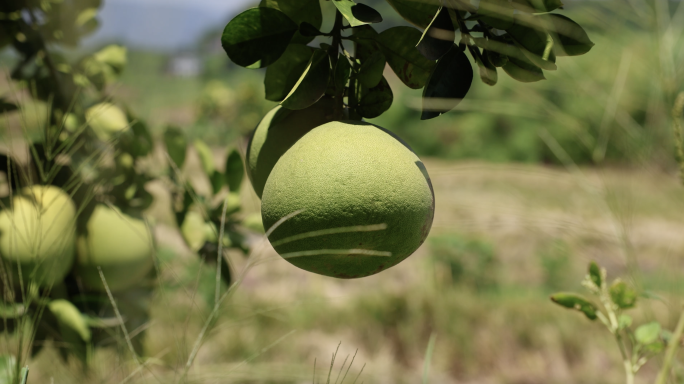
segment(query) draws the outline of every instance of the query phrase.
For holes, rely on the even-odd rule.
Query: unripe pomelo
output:
[[[97,268],[101,268],[109,288],[113,291],[118,291],[133,287],[140,282],[151,269],[153,265],[152,253],[154,245],[146,225],[143,221],[124,214],[118,210],[104,205],[98,205],[87,222],[87,234],[80,235],[77,241],[77,251],[76,270],[82,281],[87,287],[101,291],[105,289]]]
[[[397,264],[413,253],[425,240],[431,227],[434,213],[434,197],[429,177],[420,159],[405,145],[383,129],[367,123],[344,121],[325,124],[314,129],[304,136],[283,155],[273,169],[264,189],[262,200],[262,215],[264,228],[269,228],[289,215],[270,235],[269,239],[277,252],[293,265],[318,274],[341,278],[354,278],[372,275]]]
[[[129,129],[129,122],[124,112],[118,106],[108,103],[102,103],[95,105],[86,110],[85,115],[88,123],[100,140],[106,141],[110,139],[112,135]]]
[[[7,262],[13,276],[18,276],[17,271],[21,268],[24,285],[33,281],[40,286],[49,286],[62,280],[71,268],[74,258],[76,208],[71,198],[61,189],[51,186],[33,186],[22,190],[20,194],[13,198],[13,210],[7,209],[0,212],[0,255]]]
[[[293,111],[278,106],[266,114],[256,128],[248,145],[247,157],[247,174],[257,195],[261,198],[265,184],[271,171],[279,159],[291,146],[312,129],[333,120],[334,102],[331,98],[324,98],[306,109]]]

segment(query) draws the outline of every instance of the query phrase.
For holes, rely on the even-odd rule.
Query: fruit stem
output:
[[[339,58],[339,50],[341,43],[341,36],[343,25],[343,16],[339,10],[336,10],[335,23],[332,31],[333,41],[329,53],[332,66],[336,68]],[[344,119],[344,106],[343,102],[344,86],[339,89],[336,89],[334,99],[335,99],[334,108],[334,120],[340,120]]]

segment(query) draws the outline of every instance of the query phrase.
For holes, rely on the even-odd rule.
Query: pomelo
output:
[[[329,98],[324,98],[306,109],[293,111],[277,106],[265,115],[256,128],[250,140],[246,156],[247,160],[247,174],[257,195],[261,198],[264,186],[272,169],[283,154],[296,142],[313,128],[333,120],[334,100]]]
[[[13,209],[7,209],[0,212],[0,255],[7,262],[13,276],[18,277],[18,271],[20,266],[24,284],[32,281],[41,286],[50,286],[62,280],[71,268],[74,258],[76,208],[71,198],[61,189],[51,186],[33,186],[22,190],[20,194],[13,198]]]
[[[117,209],[111,208],[105,205],[98,205],[87,222],[87,233],[78,237],[77,248],[76,271],[85,286],[100,291],[104,289],[97,267],[101,268],[110,290],[117,291],[128,289],[139,283],[149,272],[153,265],[152,253],[154,245],[146,225],[143,221],[124,214]]]
[[[310,131],[282,156],[273,169],[266,183],[262,198],[262,216],[265,229],[284,219],[268,238],[276,251],[290,263],[305,270],[328,276],[343,278],[356,278],[372,275],[397,264],[409,256],[423,243],[431,228],[434,212],[434,195],[428,174],[420,159],[404,144],[383,129],[367,123],[352,121],[326,123]]]
[[[125,113],[118,106],[108,103],[101,103],[93,106],[86,110],[85,115],[88,123],[100,140],[105,141],[109,140],[114,134],[128,130],[130,126]]]

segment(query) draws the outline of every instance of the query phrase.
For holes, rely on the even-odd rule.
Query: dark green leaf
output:
[[[637,292],[620,279],[616,279],[611,285],[609,290],[611,299],[619,308],[624,309],[631,308],[635,306],[637,298]]]
[[[226,161],[225,180],[226,184],[231,192],[238,192],[244,176],[244,168],[243,161],[239,153],[235,148],[229,154]]]
[[[221,173],[217,171],[214,171],[210,178],[210,182],[212,187],[212,191],[214,194],[218,193],[223,186],[225,182],[225,176]]]
[[[336,65],[335,70],[334,80],[336,89],[343,89],[346,85],[350,77],[351,71],[351,65],[348,60],[346,56],[340,54],[338,61]]]
[[[488,50],[483,50],[483,58],[484,58],[493,66],[497,67],[501,67],[507,63],[508,59],[508,57],[500,53],[494,51]]]
[[[428,83],[423,92],[423,111],[421,116],[421,120],[425,120],[440,116],[442,114],[456,107],[469,91],[473,78],[473,72],[472,67],[465,53],[455,46],[451,50],[441,58],[433,70]]]
[[[129,121],[133,122],[131,126],[131,130],[134,136],[129,145],[129,153],[135,157],[139,157],[146,156],[153,149],[154,142],[145,122],[140,119],[137,119],[128,109],[126,112],[128,120]],[[120,142],[123,142],[124,138],[122,137]]]
[[[351,27],[356,27],[369,23],[363,21],[356,18],[352,10],[357,4],[352,0],[331,0],[337,9],[344,17],[349,23]]]
[[[508,62],[503,67],[504,71],[513,78],[521,82],[535,82],[545,79],[542,70],[538,67],[527,62],[511,57],[510,56]]]
[[[357,4],[351,7],[351,11],[354,17],[358,20],[367,23],[379,23],[383,21],[381,14],[373,8],[364,4]]]
[[[453,45],[455,37],[455,29],[447,8],[440,7],[439,11],[424,32],[418,45],[417,48],[428,60],[437,60],[449,51]]]
[[[377,36],[377,41],[390,66],[404,84],[413,89],[419,89],[425,86],[432,70],[435,66],[435,62],[429,60],[422,55],[416,47],[421,37],[421,33],[417,30],[413,28],[400,26],[391,28],[384,31]]]
[[[313,54],[314,49],[302,44],[290,44],[282,56],[277,61],[267,68],[264,81],[265,89],[265,97],[267,100],[279,102],[283,100],[291,91],[306,69]]]
[[[18,109],[18,107],[13,103],[7,101],[3,99],[0,99],[0,113],[4,113],[14,111]]]
[[[657,341],[661,331],[661,325],[657,322],[651,322],[640,326],[635,330],[634,335],[637,342],[643,345],[647,345]]]
[[[550,12],[559,8],[563,6],[563,3],[559,0],[530,0],[535,10],[539,12]]]
[[[562,306],[566,308],[573,309],[584,313],[586,317],[594,321],[597,317],[596,313],[597,309],[594,304],[589,301],[585,298],[579,295],[572,293],[557,293],[551,296],[551,300],[557,304]]]
[[[312,56],[304,72],[289,94],[281,104],[285,108],[293,110],[298,110],[306,108],[312,105],[324,95],[329,81],[331,70],[330,60],[328,54],[325,50],[317,49]]]
[[[276,9],[265,8],[252,8],[240,14],[230,21],[224,30],[221,41],[224,49],[232,61],[240,66],[256,68],[265,67],[275,62],[285,51],[293,36],[298,30],[298,25],[284,13]]]
[[[302,22],[299,27],[299,32],[302,36],[307,37],[313,37],[318,36],[324,34],[315,27],[309,23],[307,22]]]
[[[374,28],[369,25],[365,25],[363,26],[352,29],[352,33],[356,43],[357,43],[355,55],[355,59],[359,60],[362,63],[373,55],[377,51],[381,48],[379,46],[376,42],[378,35]]]
[[[431,23],[440,6],[440,1],[426,1],[404,0],[386,0],[397,12],[402,18],[414,25],[422,29],[424,29]]]
[[[291,43],[307,44],[312,40],[313,36],[302,33],[302,24],[306,23],[318,31],[322,25],[322,14],[320,4],[318,0],[262,0],[259,7],[268,7],[280,10],[296,23],[300,25],[300,30],[292,39]]]
[[[514,9],[511,3],[506,0],[481,0],[479,6],[477,13],[479,15],[479,19],[491,26],[498,29],[506,30],[512,26],[514,22]]]
[[[556,57],[551,55],[552,40],[549,35],[535,28],[517,23],[507,30],[509,36],[518,44],[526,58],[535,65],[546,70],[557,70],[556,66],[552,61]],[[536,19],[530,19],[534,21]]]
[[[504,40],[501,36],[498,40],[474,37],[473,39],[476,45],[479,47],[506,57],[512,57],[522,61],[528,62],[529,61],[520,49],[520,48],[513,43],[510,43]],[[507,59],[500,58],[500,62],[503,62],[502,67],[507,61]]]
[[[178,169],[181,169],[184,163],[186,155],[187,143],[186,137],[180,128],[173,126],[169,126],[164,133],[164,142],[169,156]]]
[[[482,54],[481,59],[476,58],[477,65],[478,64],[481,81],[486,84],[492,86],[496,84],[498,80],[498,76],[496,67],[492,64],[490,59],[488,58],[489,52],[485,50]],[[479,48],[474,47],[475,50]]]
[[[368,118],[374,118],[379,116],[391,107],[393,100],[393,93],[388,83],[384,77],[382,77],[380,82],[376,86],[369,89],[365,87],[361,88],[359,105],[356,111],[361,117]]]
[[[372,88],[378,85],[383,78],[383,74],[386,63],[386,57],[379,51],[375,51],[369,58],[362,62],[361,68],[359,70],[359,80],[364,87],[368,88]]]
[[[602,280],[600,268],[596,262],[592,261],[589,265],[588,271],[590,278],[594,283],[596,286],[600,288],[602,284]]]
[[[550,31],[554,41],[553,49],[557,56],[573,56],[585,54],[595,45],[589,38],[587,34],[581,26],[572,20],[562,15],[555,14],[539,15],[538,17],[545,19],[550,26]]]

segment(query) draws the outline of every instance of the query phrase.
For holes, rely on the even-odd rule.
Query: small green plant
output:
[[[664,329],[659,322],[654,321],[637,326],[633,324],[633,318],[625,312],[636,307],[639,295],[633,287],[618,277],[609,283],[606,268],[599,267],[595,262],[591,262],[582,284],[590,292],[591,298],[572,292],[564,292],[553,294],[550,300],[559,305],[583,313],[585,317],[592,321],[599,320],[614,337],[622,357],[627,383],[633,384],[637,373],[644,364],[651,359],[661,354],[668,348],[656,384],[665,384],[669,375],[669,369],[684,332],[684,311],[675,329],[671,331]]]

